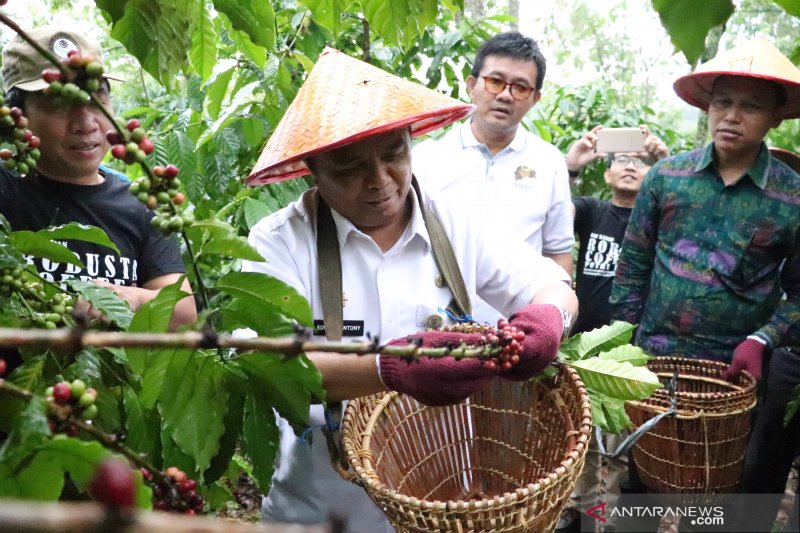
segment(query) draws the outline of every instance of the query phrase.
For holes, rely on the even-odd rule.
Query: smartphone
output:
[[[597,143],[597,151],[609,153],[640,152],[644,151],[644,146],[645,132],[638,128],[604,128],[597,131],[598,142]]]

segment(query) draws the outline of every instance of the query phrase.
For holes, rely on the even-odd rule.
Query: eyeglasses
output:
[[[508,87],[510,87],[510,92],[513,98],[520,101],[525,100],[530,96],[534,89],[526,85],[518,83],[510,83],[500,78],[491,76],[481,76],[484,80],[484,89],[491,94],[496,95],[501,93]]]
[[[612,158],[612,163],[622,166],[626,166],[631,162],[637,168],[648,166],[646,162],[641,159],[637,157],[633,157],[624,155],[619,155]]]

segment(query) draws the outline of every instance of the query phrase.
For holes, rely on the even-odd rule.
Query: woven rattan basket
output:
[[[352,480],[361,484],[399,532],[487,532],[552,531],[582,467],[591,428],[590,404],[585,388],[574,370],[563,365],[556,379],[519,383],[497,378],[485,390],[456,405],[441,407],[427,407],[406,396],[394,392],[362,398],[350,402],[344,415],[342,433],[343,450],[351,468],[349,473]]]
[[[659,357],[649,362],[648,366],[665,384],[677,370],[676,404],[677,414],[663,419],[652,428],[634,445],[633,456],[641,479],[649,491],[660,493],[714,493],[735,491],[740,481],[750,426],[751,412],[756,402],[755,381],[751,375],[743,372],[732,384],[721,377],[728,365],[715,361],[670,357]],[[646,400],[626,402],[626,410],[636,428],[651,418],[668,410],[672,404],[667,389],[661,388]]]

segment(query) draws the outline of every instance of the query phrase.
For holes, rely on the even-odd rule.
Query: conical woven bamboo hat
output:
[[[474,106],[463,103],[418,84],[401,78],[328,47],[320,57],[264,148],[252,172],[246,179],[247,185],[260,185],[282,181],[310,173],[302,159],[316,154],[375,135],[410,126],[412,136],[420,135],[451,123],[467,116],[474,110]]]
[[[790,151],[778,148],[769,148],[769,149],[773,157],[777,158],[785,163],[796,172],[800,175],[800,155]]]
[[[714,80],[721,75],[745,76],[772,81],[784,87],[787,93],[786,103],[777,110],[783,118],[800,118],[800,69],[764,38],[758,37],[731,49],[720,53],[716,57],[697,67],[694,72],[675,81],[674,89],[678,96],[690,104],[707,111],[710,101]]]

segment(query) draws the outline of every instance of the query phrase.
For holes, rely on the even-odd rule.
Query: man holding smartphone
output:
[[[604,201],[592,196],[573,197],[574,228],[579,242],[576,276],[576,290],[581,311],[573,329],[573,333],[588,331],[610,323],[612,309],[609,298],[620,249],[634,203],[644,178],[653,163],[669,156],[669,150],[661,139],[652,134],[646,126],[642,125],[635,129],[639,134],[631,135],[627,127],[621,141],[605,145],[622,151],[618,154],[599,151],[598,141],[602,133],[615,130],[596,126],[571,145],[565,158],[572,182],[588,164],[598,159],[606,158],[608,164],[603,177],[613,193],[611,201]],[[601,458],[594,437],[586,456],[585,465],[556,530],[557,533],[578,533],[580,529],[580,514],[598,503],[601,495]],[[620,483],[625,477],[627,469],[627,458],[623,457],[608,460],[604,501],[613,505],[619,495]],[[603,433],[606,448],[615,449],[618,435]],[[607,526],[613,526],[614,517],[609,516]]]
[[[601,125],[592,129],[571,145],[565,158],[571,176],[577,177],[584,167],[598,159],[605,158],[608,165],[604,173],[604,179],[611,189],[612,197],[610,201],[604,201],[588,196],[572,198],[575,232],[578,236],[579,248],[576,277],[577,294],[584,310],[573,328],[573,333],[588,331],[608,324],[611,318],[610,293],[620,249],[631,212],[645,176],[654,162],[669,156],[669,150],[663,141],[643,125],[636,129],[641,135],[623,137],[623,142],[618,141],[605,145],[614,148],[615,152],[600,151],[602,134],[621,130],[614,128],[605,128]],[[572,187],[575,178],[569,180]]]
[[[766,395],[753,431],[744,474],[744,492],[776,494],[775,508],[761,505],[746,518],[775,514],[800,435],[800,424],[795,417],[791,431],[781,431],[786,402],[770,401],[770,397],[800,381],[800,175],[771,155],[763,140],[769,131],[786,119],[800,118],[800,70],[766,40],[758,38],[722,53],[674,83],[675,92],[687,102],[707,112],[712,141],[707,147],[671,157],[654,164],[644,181],[628,225],[611,294],[615,317],[639,325],[634,341],[650,355],[714,359],[731,363],[724,377],[734,379],[742,369],[760,379],[765,356],[772,350]],[[769,523],[749,530],[769,530]]]

